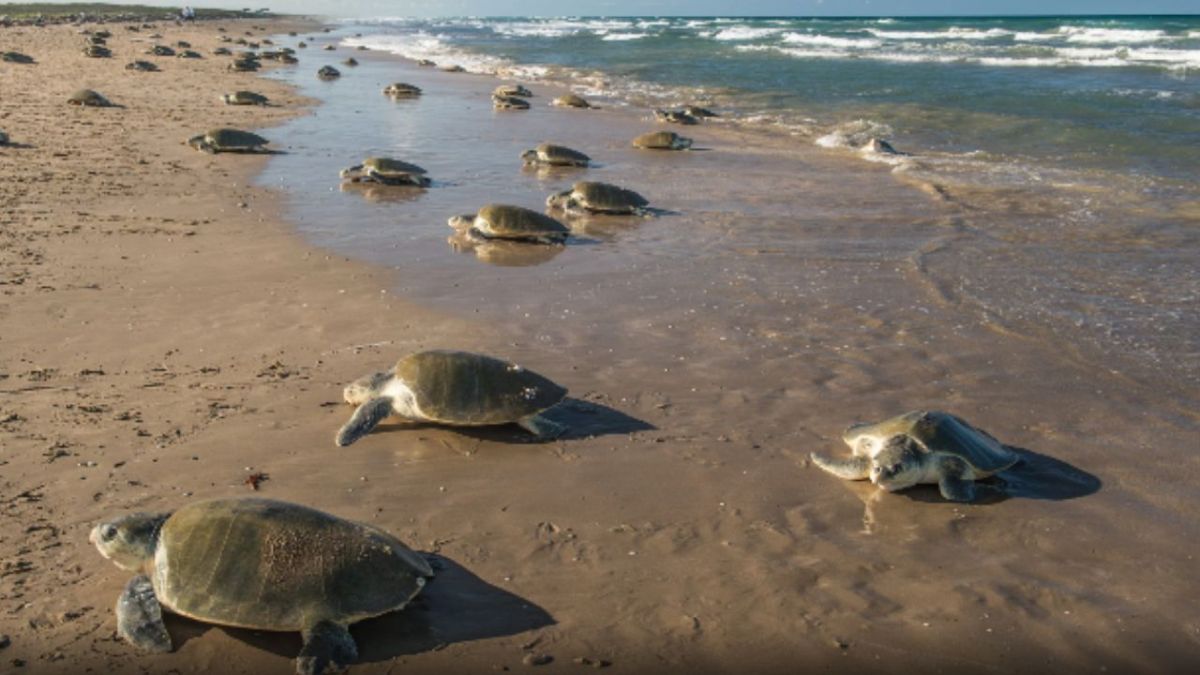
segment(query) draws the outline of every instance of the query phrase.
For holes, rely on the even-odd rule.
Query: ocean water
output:
[[[801,331],[805,343],[856,333],[884,312],[905,336],[945,334],[938,350],[965,356],[977,347],[958,332],[973,326],[1041,345],[1103,372],[1161,386],[1194,404],[1200,369],[1200,17],[1022,19],[737,19],[733,18],[357,19],[307,38],[300,65],[273,72],[323,104],[277,131],[288,151],[271,162],[263,181],[288,190],[294,218],[315,243],[400,270],[402,293],[428,305],[535,323],[538,339],[557,346],[589,346],[611,339],[601,325],[640,331],[677,308],[658,305],[668,296],[687,307],[672,324],[708,317],[696,330],[771,335],[740,358],[777,350],[802,318],[822,325]],[[465,256],[447,244],[446,219],[494,201],[541,208],[546,195],[581,179],[605,180],[637,189],[673,215],[649,222],[581,222],[565,250],[491,247]],[[648,108],[700,102],[722,114],[718,120],[680,129],[710,151],[665,157],[630,151],[627,139],[655,126]],[[336,172],[370,154],[394,155],[426,167],[436,182],[428,191],[337,191]],[[585,172],[545,173],[520,170],[519,152],[543,140],[562,142],[590,153],[598,166]],[[517,113],[491,111],[492,75],[534,88],[533,110]],[[554,91],[576,90],[604,107],[599,111],[565,111],[544,105]],[[396,80],[416,83],[427,91],[420,99],[390,102],[378,90]],[[315,80],[315,67],[337,64],[351,52],[363,62],[332,83]],[[892,293],[934,302],[947,313],[931,324],[907,323],[930,306],[888,297]],[[888,139],[904,156],[877,155],[862,149],[873,136]],[[412,64],[420,57],[479,74],[454,75]],[[721,314],[704,313],[717,296],[727,296]],[[876,267],[871,294],[858,268]],[[788,315],[807,301],[814,315]],[[860,311],[834,317],[838,305]]]

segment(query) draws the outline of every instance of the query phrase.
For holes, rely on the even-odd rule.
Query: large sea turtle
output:
[[[344,389],[344,399],[356,408],[350,420],[339,430],[335,441],[338,446],[347,446],[365,435],[387,417],[397,415],[410,420],[430,422],[453,426],[479,426],[515,423],[539,438],[554,439],[566,431],[562,425],[540,417],[539,413],[557,404],[565,397],[567,390],[544,377],[511,362],[469,352],[432,350],[414,353],[399,360],[393,369],[374,373],[356,380]]]
[[[694,125],[699,123],[697,118],[681,110],[672,110],[654,109],[653,112],[655,119],[661,122],[675,123],[685,125]]]
[[[542,143],[533,148],[522,153],[521,158],[525,165],[541,165],[567,167],[587,167],[590,162],[590,157],[583,153],[564,146],[548,143]]]
[[[74,92],[67,100],[68,104],[90,107],[106,107],[113,106],[111,102],[99,93],[89,89],[82,89]]]
[[[296,660],[296,671],[303,675],[340,672],[357,658],[357,647],[347,628],[350,624],[403,608],[434,574],[428,562],[394,537],[373,526],[348,521],[305,506],[258,498],[226,498],[191,503],[170,513],[137,513],[102,522],[92,529],[89,538],[103,556],[125,570],[136,574],[127,584],[116,605],[118,633],[133,645],[152,652],[170,652],[174,646],[162,618],[163,609],[203,622],[258,630],[302,632],[303,646]]]
[[[318,78],[324,80],[331,80],[339,78],[342,74],[337,69],[329,65],[321,67],[317,72]]]
[[[431,181],[426,175],[426,170],[416,165],[399,160],[383,157],[368,157],[361,163],[342,170],[339,175],[345,180],[353,182],[372,182],[388,185],[409,185],[421,187],[428,187]]]
[[[852,457],[837,461],[814,453],[810,457],[818,467],[843,479],[854,480],[868,479],[891,493],[921,483],[936,483],[945,499],[958,502],[971,502],[976,496],[975,480],[988,477],[1017,463],[1020,456],[985,432],[949,413],[934,411],[913,411],[878,423],[852,425],[843,434],[843,440],[852,448]]]
[[[469,214],[450,217],[448,224],[453,228],[465,231],[472,236],[484,239],[504,239],[546,244],[562,244],[571,230],[557,220],[546,215],[523,207],[499,204],[490,204],[480,209],[477,214]]]
[[[384,95],[395,98],[410,97],[420,96],[422,92],[421,88],[411,84],[402,82],[394,82],[383,89]]]
[[[674,132],[668,131],[658,131],[643,134],[633,139],[632,146],[643,149],[672,150],[685,150],[691,148],[693,141],[689,138],[680,136]]]
[[[584,108],[589,108],[594,107],[585,99],[573,93],[569,93],[557,97],[551,101],[551,105],[561,107]]]
[[[574,184],[571,189],[549,196],[546,201],[547,207],[560,209],[571,215],[585,215],[591,213],[626,215],[646,215],[649,202],[641,195],[633,191],[603,182],[583,181]]]
[[[246,131],[230,128],[217,128],[187,139],[186,143],[195,149],[200,150],[213,154],[221,152],[253,153],[266,151],[264,147],[269,141],[259,135]]]
[[[5,51],[0,54],[0,61],[10,63],[27,64],[31,64],[35,62],[33,58],[23,53],[12,51]]]
[[[532,92],[524,86],[517,84],[501,84],[493,90],[493,96],[529,98],[533,96]]]
[[[266,96],[255,92],[244,90],[240,90],[220,96],[221,100],[228,105],[268,105],[269,100]]]
[[[105,46],[93,44],[88,44],[82,50],[85,56],[96,58],[107,58],[112,56],[111,50]]]
[[[493,94],[492,97],[493,108],[499,110],[526,110],[530,108],[529,102],[524,99],[513,96],[506,96]]]
[[[158,66],[151,62],[143,60],[136,60],[125,65],[126,70],[145,72],[158,72],[159,70]]]

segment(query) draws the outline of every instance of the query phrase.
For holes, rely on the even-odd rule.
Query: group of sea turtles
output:
[[[357,647],[347,628],[351,623],[403,608],[434,575],[429,561],[389,534],[373,526],[348,521],[302,505],[264,499],[230,498],[191,503],[170,513],[125,515],[97,524],[89,538],[103,556],[134,575],[116,602],[118,634],[136,646],[152,652],[170,651],[173,643],[163,621],[163,610],[211,623],[262,630],[301,632],[303,643],[295,668],[304,675],[341,671],[357,658]],[[516,424],[541,440],[559,439],[568,428],[542,415],[564,399],[568,390],[544,376],[508,361],[470,352],[433,350],[403,356],[391,369],[367,374],[344,387],[343,397],[355,410],[334,438],[339,447],[354,443],[390,417],[455,427]],[[847,459],[811,455],[814,465],[845,480],[868,480],[890,492],[922,483],[936,483],[945,499],[966,502],[976,498],[975,481],[1015,465],[1019,456],[985,432],[948,412],[914,411],[879,423],[852,425],[842,436],[853,452]],[[527,208],[492,204],[467,215],[451,217],[451,224],[481,236],[561,244],[570,230],[556,219]],[[583,181],[547,198],[547,206],[571,214],[643,214],[649,202],[635,192],[606,183]],[[424,169],[390,158],[372,157],[342,171],[343,180],[420,187],[431,185]],[[191,137],[186,143],[207,152],[257,152],[268,143],[261,135],[222,127]],[[521,155],[525,163],[586,167],[591,159],[582,152],[543,143]],[[659,130],[634,139],[636,147],[683,149],[692,141]],[[238,90],[221,98],[228,105],[266,105],[265,96]],[[72,104],[108,105],[106,98],[84,89],[71,97]],[[399,82],[384,91],[390,96],[419,96],[420,89]],[[558,106],[590,107],[584,99],[569,94],[556,100]],[[517,97],[528,90],[508,88],[493,95]],[[696,118],[701,110],[685,109],[677,113]]]

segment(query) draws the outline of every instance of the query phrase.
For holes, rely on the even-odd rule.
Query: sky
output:
[[[128,0],[153,5],[235,8],[240,6],[267,7],[276,12],[340,17],[363,16],[592,16],[893,16],[933,15],[952,16],[977,15],[1130,14],[1200,14],[1200,0],[784,0],[276,0],[185,0],[181,3],[158,0]]]

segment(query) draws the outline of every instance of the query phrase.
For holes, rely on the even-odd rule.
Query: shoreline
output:
[[[198,127],[290,122],[302,98],[271,78],[216,73],[224,61],[162,62],[177,75],[125,73],[127,46],[109,63],[76,58],[77,36],[63,29],[42,66],[58,74],[42,92],[26,71],[27,108],[4,106],[3,128],[30,148],[0,150],[10,209],[1,254],[7,275],[0,317],[0,424],[6,434],[0,488],[3,576],[0,663],[18,659],[37,672],[168,670],[291,673],[295,635],[219,629],[172,617],[176,653],[148,656],[113,638],[112,605],[128,575],[100,558],[85,539],[90,525],[115,511],[167,509],[194,498],[251,494],[301,502],[385,529],[445,565],[413,607],[355,627],[362,657],[352,672],[520,669],[527,653],[551,655],[550,671],[579,670],[576,659],[605,660],[621,672],[793,672],[797,665],[862,672],[937,666],[975,672],[1045,667],[1046,662],[1133,671],[1183,672],[1194,660],[1200,620],[1190,602],[1194,459],[1180,456],[1197,419],[1143,405],[1145,393],[974,326],[942,321],[962,317],[905,290],[894,307],[861,303],[906,274],[902,259],[853,257],[853,247],[817,251],[778,294],[745,271],[780,257],[776,232],[757,234],[717,209],[734,187],[705,196],[696,215],[619,230],[613,246],[567,247],[563,269],[525,268],[497,278],[517,290],[584,269],[580,281],[556,280],[554,296],[524,302],[534,321],[467,320],[469,302],[496,305],[501,285],[440,313],[393,291],[405,273],[322,250],[285,220],[282,193],[255,185],[266,158],[198,154],[178,142]],[[388,425],[349,449],[334,449],[331,436],[349,412],[338,400],[342,384],[412,349],[468,347],[516,359],[573,390],[561,412],[577,430],[563,442],[527,443],[511,428],[464,433],[428,426]],[[969,418],[1026,452],[1031,467],[1065,463],[1076,473],[1015,475],[1013,499],[975,508],[939,502],[926,491],[880,497],[864,486],[837,481],[808,467],[808,450],[838,451],[836,434],[849,419],[912,406],[915,400],[977,411]],[[623,280],[587,257],[614,259],[646,237],[650,246],[690,227],[701,249],[672,248],[662,267],[743,246],[728,274],[698,281],[687,296],[676,271]],[[601,176],[648,172],[657,197],[688,183],[677,165],[653,166],[613,145]],[[846,204],[809,205],[806,235],[842,231],[854,243],[898,234],[826,220]],[[231,109],[196,91],[252,84],[283,108]],[[65,110],[59,99],[87,78],[124,110]],[[696,172],[757,165],[755,157],[700,152],[687,158]],[[1081,474],[1104,482],[1099,492],[1054,498],[1045,491]],[[602,307],[610,297],[628,306],[596,316],[547,321],[558,306]],[[787,213],[791,199],[746,204],[760,214]],[[436,211],[437,194],[396,213]],[[269,475],[258,494],[242,483],[251,471]],[[537,178],[507,173],[497,179],[542,187]],[[316,68],[311,46],[298,67],[306,77]],[[830,187],[797,171],[816,195]],[[705,316],[689,319],[703,296]]]

